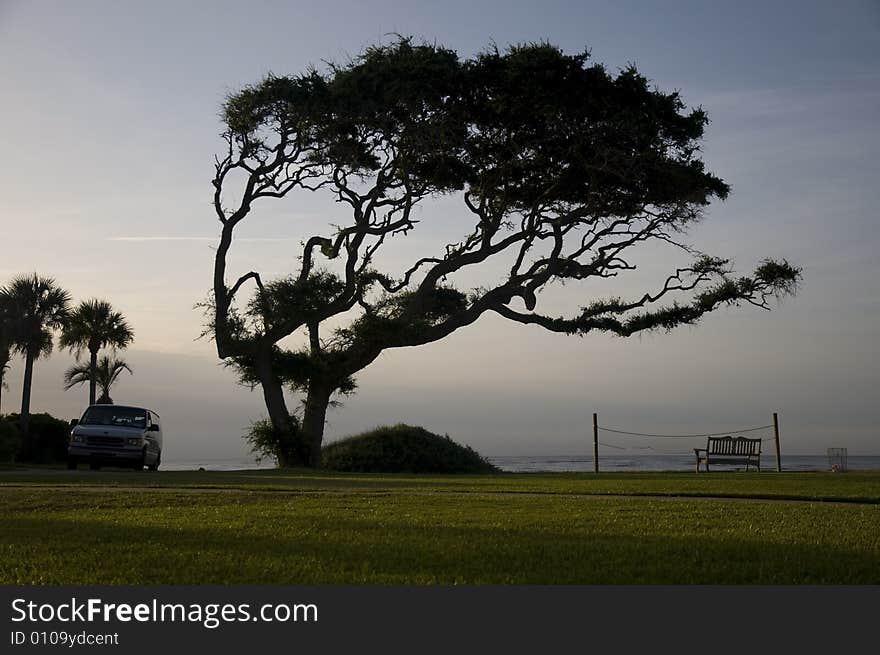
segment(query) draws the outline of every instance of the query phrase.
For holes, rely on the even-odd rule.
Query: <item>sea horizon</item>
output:
[[[486,456],[487,460],[505,472],[593,472],[593,455],[574,455],[520,455]],[[599,454],[599,472],[652,471],[694,471],[694,454],[671,454],[605,455]],[[181,459],[163,461],[162,470],[179,471],[205,469],[219,471],[266,469],[275,469],[274,463],[265,459],[259,462],[251,458]],[[830,471],[832,462],[827,455],[812,454],[808,455],[782,455],[782,471]],[[880,455],[848,455],[846,465],[847,470],[860,471],[880,470]],[[776,465],[775,456],[763,457],[762,468],[766,471],[775,471]],[[731,470],[730,466],[718,470]]]

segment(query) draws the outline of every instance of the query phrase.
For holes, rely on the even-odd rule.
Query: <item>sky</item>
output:
[[[711,120],[702,147],[707,167],[733,186],[729,200],[714,203],[687,240],[707,252],[731,257],[743,273],[765,257],[785,257],[805,269],[800,292],[769,312],[750,307],[717,311],[696,326],[624,339],[607,336],[565,337],[490,316],[436,344],[386,352],[358,377],[359,392],[328,415],[328,440],[397,421],[421,425],[491,455],[590,454],[592,413],[598,411],[601,425],[635,432],[704,434],[766,424],[779,412],[784,454],[823,454],[828,447],[847,447],[851,455],[880,454],[876,417],[880,342],[880,236],[876,206],[880,143],[880,5],[876,2],[319,2],[57,2],[0,0],[0,284],[26,271],[54,277],[76,299],[106,298],[128,317],[137,339],[124,356],[135,370],[113,389],[116,402],[149,405],[165,418],[166,461],[246,457],[242,432],[265,413],[260,394],[238,386],[204,338],[198,304],[209,291],[218,225],[211,204],[214,154],[223,150],[219,109],[225,96],[271,72],[291,75],[328,61],[344,62],[367,46],[407,35],[444,45],[467,57],[489,46],[546,40],[573,54],[586,48],[613,72],[633,63],[663,91],[680,90],[687,105],[706,108]],[[301,196],[259,206],[242,226],[231,262],[238,274],[256,267],[268,276],[294,272],[299,239],[326,230],[335,209],[325,198]],[[74,360],[63,351],[37,364],[31,408],[67,418],[81,414],[88,390],[62,391],[62,373]],[[443,247],[450,223],[428,220],[392,250],[389,263],[401,265]],[[609,291],[595,285],[552,290],[550,305],[572,310]],[[668,261],[652,254],[626,290],[643,292]],[[17,410],[23,364],[14,361],[1,411]],[[618,448],[670,448],[669,443],[605,434],[602,442]],[[441,203],[424,209],[428,218],[448,210]]]

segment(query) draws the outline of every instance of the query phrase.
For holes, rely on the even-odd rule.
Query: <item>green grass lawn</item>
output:
[[[661,473],[434,476],[326,474],[302,471],[196,472],[0,471],[0,584],[178,584],[229,583],[276,584],[508,584],[880,584],[880,473],[687,474]]]

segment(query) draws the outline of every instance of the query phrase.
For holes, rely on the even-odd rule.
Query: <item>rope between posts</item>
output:
[[[665,438],[691,438],[706,437],[753,432],[772,428],[773,424],[762,426],[738,430],[721,431],[721,432],[678,435],[646,433],[633,432],[598,426],[598,429],[617,434],[635,436]]]
[[[610,448],[621,450],[628,450],[631,448],[620,446],[618,446],[601,442],[598,442],[598,445],[604,446]]]
[[[651,446],[620,446],[602,442],[596,442],[601,446],[618,450],[631,451],[649,451],[656,453],[667,455],[685,455],[689,454],[687,451],[658,449]]]
[[[753,441],[768,442],[776,442],[777,471],[781,471],[780,455],[777,414],[773,413],[773,423],[759,426],[732,430],[686,434],[669,434],[637,432],[601,426],[597,420],[598,414],[593,413],[594,445],[593,459],[595,472],[599,473],[599,446],[620,451],[651,451],[658,454],[684,456],[688,453],[682,452],[678,448],[690,449],[687,444],[671,446],[675,451],[642,444],[636,445],[621,445],[599,441],[599,430],[610,434],[628,437],[675,439],[704,439],[716,437],[725,437],[729,439],[736,435],[752,433],[763,431],[774,430],[773,434],[769,436],[761,435],[754,435]]]

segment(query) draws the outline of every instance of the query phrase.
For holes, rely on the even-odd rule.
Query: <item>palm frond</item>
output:
[[[105,396],[109,396],[110,389],[124,370],[133,375],[133,369],[123,360],[104,355],[98,360],[95,375],[96,384],[100,387]],[[69,390],[75,386],[91,382],[91,368],[89,362],[78,362],[64,373],[65,390]]]
[[[50,354],[52,350],[52,333],[63,326],[68,315],[70,296],[68,292],[57,286],[53,278],[41,277],[35,274],[17,276],[5,287],[0,290],[2,301],[4,322],[8,341],[13,350],[23,353],[29,352],[37,356]]]
[[[109,302],[95,298],[81,302],[68,316],[59,343],[62,348],[71,350],[78,358],[84,350],[95,352],[103,348],[126,348],[134,340],[134,334],[121,312],[116,311]]]

